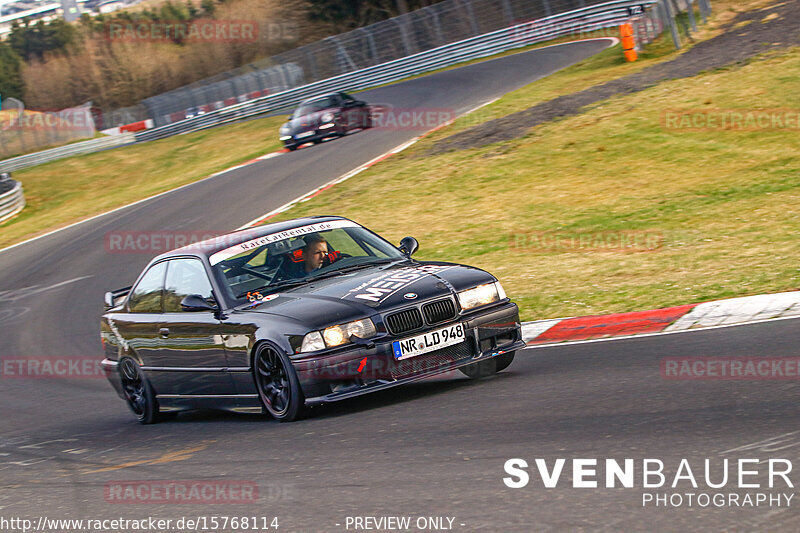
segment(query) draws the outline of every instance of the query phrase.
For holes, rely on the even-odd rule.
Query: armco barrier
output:
[[[4,222],[19,213],[25,207],[25,201],[21,182],[13,181],[14,184],[12,189],[0,195],[0,223]]]
[[[24,155],[9,159],[0,162],[0,172],[9,172],[77,155],[98,152],[107,149],[134,143],[136,139],[133,133],[125,133],[123,134],[74,143],[43,151]]]
[[[491,32],[371,67],[351,72],[239,104],[233,105],[195,117],[138,133],[136,137],[138,142],[153,140],[204,129],[290,107],[311,96],[330,91],[351,91],[369,88],[451,65],[550,40],[562,36],[588,32],[618,25],[631,17],[629,8],[652,5],[656,0],[616,0],[558,14]]]

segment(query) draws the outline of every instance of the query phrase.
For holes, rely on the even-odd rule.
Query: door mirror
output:
[[[186,312],[209,311],[216,311],[217,307],[209,303],[205,298],[198,294],[188,295],[183,298],[181,302],[181,309]]]
[[[104,296],[104,302],[106,309],[110,309],[110,308],[114,307],[114,298],[112,292],[106,292]]]
[[[402,239],[400,243],[399,250],[403,253],[408,257],[410,257],[418,250],[419,244],[417,240],[414,237],[408,236]]]

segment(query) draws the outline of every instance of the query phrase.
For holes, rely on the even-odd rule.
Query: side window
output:
[[[210,302],[214,302],[211,285],[206,272],[201,261],[196,259],[176,259],[168,262],[169,265],[166,278],[164,297],[164,312],[182,312],[181,302],[185,296],[198,294]]]
[[[166,263],[162,262],[153,266],[146,272],[132,292],[129,298],[129,308],[130,312],[141,313],[162,313],[162,292],[164,284],[164,277],[166,269]]]

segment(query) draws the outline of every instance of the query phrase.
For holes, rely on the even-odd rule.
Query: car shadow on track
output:
[[[484,386],[489,381],[512,379],[516,374],[512,369],[502,373],[478,380],[468,379],[455,372],[452,376],[438,377],[385,390],[350,399],[317,406],[311,409],[305,420],[310,422],[358,414],[376,409],[421,399],[429,398],[471,388]],[[205,422],[262,423],[266,421],[276,422],[264,414],[254,414],[212,410],[194,410],[181,413],[175,418],[164,423],[173,424]]]

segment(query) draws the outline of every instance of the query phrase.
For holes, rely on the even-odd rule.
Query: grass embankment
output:
[[[793,107],[800,92],[800,48],[754,59],[746,65],[659,84],[649,90],[605,101],[583,114],[535,128],[522,138],[469,150],[424,156],[434,142],[474,121],[468,116],[407,150],[281,215],[281,219],[310,214],[337,213],[362,222],[396,242],[409,233],[421,241],[420,259],[460,261],[488,269],[502,279],[508,293],[520,304],[523,319],[629,311],[800,287],[798,230],[800,219],[800,163],[797,110],[792,128],[755,131],[722,130],[687,131],[664,127],[661,113],[673,109],[764,109]],[[576,90],[593,63],[615,61],[608,52],[554,77],[512,93],[495,104],[504,113],[528,107],[563,83]],[[609,235],[623,238],[635,232],[656,237],[659,247],[653,251],[623,252],[608,249]],[[578,245],[545,243],[530,232],[555,232],[576,237]],[[603,236],[599,249],[590,250],[580,242],[594,243]]]

